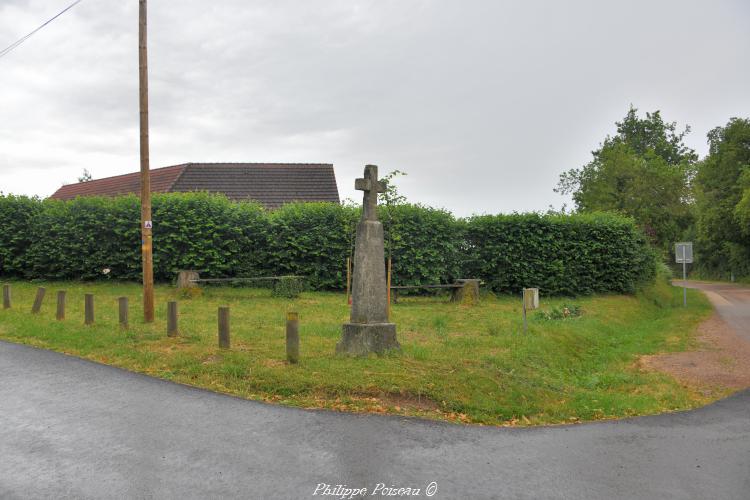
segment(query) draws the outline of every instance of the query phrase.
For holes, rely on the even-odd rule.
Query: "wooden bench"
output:
[[[452,284],[436,284],[414,285],[395,285],[390,287],[394,304],[398,302],[398,294],[399,290],[436,289],[447,289],[451,290],[451,302],[466,302],[473,305],[479,303],[479,291],[480,279],[458,279]]]
[[[197,287],[199,283],[221,283],[244,282],[253,282],[272,281],[274,293],[282,280],[304,280],[305,276],[297,276],[295,275],[283,276],[250,277],[246,278],[239,277],[231,278],[200,278],[199,272],[190,270],[186,271],[184,270],[179,272],[176,285],[178,289],[187,288],[192,288]]]

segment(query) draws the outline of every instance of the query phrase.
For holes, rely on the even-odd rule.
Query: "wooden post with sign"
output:
[[[154,322],[153,256],[152,233],[149,152],[148,109],[147,32],[147,0],[139,0],[139,97],[140,119],[140,156],[141,178],[141,216],[143,288],[144,322]]]
[[[522,292],[523,302],[523,325],[524,333],[527,333],[528,328],[527,317],[527,311],[537,309],[539,306],[539,288],[523,288]]]

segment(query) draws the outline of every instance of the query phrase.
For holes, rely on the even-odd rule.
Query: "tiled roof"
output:
[[[340,202],[332,164],[229,163],[191,163],[182,165],[151,170],[152,192],[179,192],[202,191],[224,193],[232,200],[256,200],[268,208],[276,208],[291,201],[315,201]],[[51,197],[61,199],[69,199],[79,196],[136,193],[140,192],[139,173],[131,174],[64,186]]]
[[[50,197],[55,199],[68,200],[80,196],[114,196],[132,193],[140,194],[140,172],[133,173],[62,186]],[[179,165],[155,169],[150,171],[151,192],[169,192],[173,184],[183,172],[187,165]]]
[[[204,191],[225,193],[232,200],[255,200],[270,208],[276,208],[291,201],[325,201],[339,203],[339,197],[332,164],[275,164],[213,163],[211,164],[189,164],[182,176],[175,183],[171,191]]]

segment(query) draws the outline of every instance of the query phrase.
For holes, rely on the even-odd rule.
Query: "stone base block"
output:
[[[365,356],[373,352],[380,355],[389,350],[401,348],[396,338],[396,325],[392,323],[372,323],[368,324],[348,323],[343,324],[343,332],[342,337],[336,348],[337,354],[347,354],[359,356]]]

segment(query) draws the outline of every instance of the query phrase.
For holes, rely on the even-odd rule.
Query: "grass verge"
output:
[[[517,298],[485,296],[478,307],[451,304],[443,297],[404,297],[392,310],[403,352],[381,357],[358,359],[334,356],[334,348],[349,312],[342,293],[305,293],[296,300],[272,298],[268,290],[222,287],[206,288],[198,298],[178,299],[173,287],[157,286],[157,322],[143,324],[139,284],[48,282],[45,302],[39,315],[29,314],[37,284],[12,282],[13,308],[0,311],[0,339],[42,347],[174,381],[243,397],[300,407],[390,413],[490,425],[523,425],[561,423],[614,418],[693,408],[709,402],[706,397],[663,374],[640,372],[635,363],[639,355],[690,349],[695,345],[694,332],[700,321],[710,316],[711,306],[699,291],[689,290],[689,308],[681,308],[681,291],[662,282],[635,296],[602,296],[573,299],[542,298],[542,309],[564,311],[567,305],[580,306],[581,316],[552,319],[538,312],[530,314],[528,334],[523,335],[520,302]],[[285,362],[285,313],[291,309],[300,314],[301,362],[295,366]],[[217,345],[217,306],[231,307],[232,350],[220,350]],[[166,300],[179,300],[180,336],[166,337]],[[131,325],[126,332],[117,327],[117,300],[118,296],[129,296]],[[96,323],[83,326],[83,293],[95,293]],[[68,290],[67,320],[55,321],[54,291]]]

